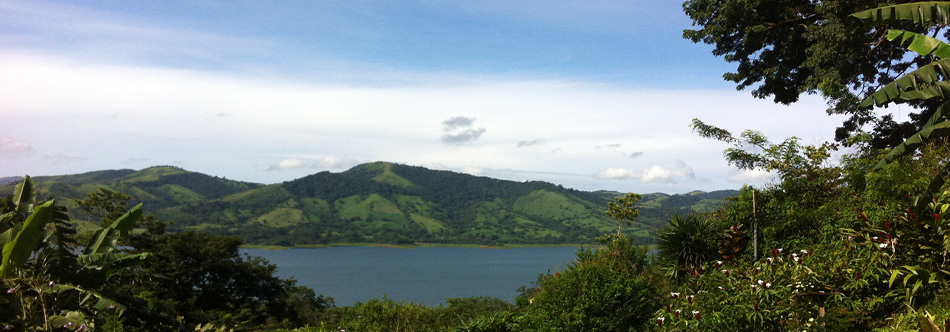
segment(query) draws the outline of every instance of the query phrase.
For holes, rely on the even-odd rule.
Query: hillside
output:
[[[337,243],[401,243],[520,244],[592,243],[594,238],[616,230],[616,223],[604,214],[607,203],[623,193],[605,191],[589,192],[570,189],[544,182],[516,182],[382,162],[361,165],[340,173],[323,172],[279,184],[267,185],[234,181],[167,166],[153,167],[141,170],[111,170],[72,175],[37,177],[41,197],[53,196],[71,202],[103,187],[132,195],[134,203],[145,202],[145,209],[162,220],[172,221],[171,230],[200,229],[211,233],[238,235],[253,244],[299,245]],[[641,203],[641,217],[626,229],[641,243],[651,243],[657,229],[663,226],[672,214],[706,212],[721,206],[724,198],[735,195],[736,191],[717,191],[712,193],[696,192],[682,195],[644,194]],[[0,186],[0,195],[12,192],[12,182]]]

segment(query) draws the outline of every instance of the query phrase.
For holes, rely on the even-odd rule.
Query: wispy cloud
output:
[[[526,141],[519,141],[516,146],[519,148],[535,145],[541,143],[541,140],[535,139],[536,140]]]
[[[57,153],[52,155],[44,155],[43,159],[55,165],[59,165],[70,164],[75,162],[87,160],[88,157],[74,155],[63,153]]]
[[[688,127],[698,100],[704,102],[704,121],[726,128],[757,128],[776,140],[793,135],[807,137],[818,131],[832,132],[838,120],[826,118],[821,98],[786,107],[746,97],[742,92],[707,91],[645,90],[574,81],[516,80],[508,79],[470,80],[468,85],[389,87],[298,83],[266,78],[251,78],[210,71],[112,65],[77,64],[66,58],[0,51],[0,119],[0,131],[8,136],[6,149],[60,155],[58,163],[13,158],[2,152],[2,176],[28,173],[57,174],[113,168],[141,150],[158,163],[179,160],[195,170],[247,181],[273,183],[316,170],[343,170],[358,163],[378,160],[420,165],[440,163],[454,169],[464,166],[480,168],[486,176],[504,176],[508,173],[483,171],[512,169],[524,172],[507,178],[549,180],[575,188],[629,190],[630,183],[608,179],[640,180],[644,191],[710,190],[737,186],[727,180],[729,167],[722,159],[722,143],[697,137]],[[676,159],[693,166],[695,176],[714,180],[697,189],[687,171],[677,166],[649,171],[650,165],[676,165]],[[91,159],[58,168],[77,151]],[[670,109],[665,113],[629,111],[629,109]],[[293,162],[280,163],[296,157],[304,164],[296,169]],[[524,109],[544,110],[545,117]],[[20,128],[53,128],[47,131]],[[614,153],[619,159],[604,158]]]
[[[152,159],[147,158],[130,158],[121,162],[122,166],[146,165],[151,166],[147,164],[155,163],[151,160]]]
[[[18,140],[12,137],[4,136],[0,138],[0,157],[19,158],[35,153],[30,143],[25,141]]]

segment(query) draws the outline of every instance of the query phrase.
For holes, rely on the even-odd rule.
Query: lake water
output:
[[[386,295],[394,300],[412,302],[433,306],[445,303],[444,298],[490,296],[513,302],[517,294],[517,289],[523,285],[531,286],[539,274],[563,270],[566,264],[573,261],[577,248],[571,247],[556,247],[501,249],[461,248],[422,248],[404,249],[377,247],[333,247],[329,248],[299,248],[284,250],[242,249],[243,253],[264,258],[277,266],[277,275],[283,278],[294,277],[300,285],[311,287],[318,294],[333,297],[337,306],[348,306]]]

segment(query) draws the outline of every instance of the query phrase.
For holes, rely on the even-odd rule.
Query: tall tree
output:
[[[628,193],[627,195],[616,197],[614,202],[609,203],[606,212],[611,218],[618,220],[618,229],[617,236],[622,235],[622,226],[626,223],[631,222],[640,215],[640,211],[635,205],[642,197],[641,195],[633,193]]]
[[[873,127],[872,139],[866,143],[878,148],[895,145],[919,130],[932,113],[932,107],[925,103],[913,104],[921,109],[920,114],[913,114],[909,122],[900,123],[888,116],[876,118],[873,113],[858,107],[859,102],[882,85],[889,83],[910,69],[927,62],[926,57],[905,58],[905,51],[899,43],[888,42],[885,37],[887,28],[899,27],[904,30],[935,35],[940,33],[940,29],[911,22],[890,22],[888,26],[870,29],[850,15],[855,12],[894,3],[905,3],[910,1],[862,0],[832,0],[822,1],[800,0],[689,0],[684,3],[684,11],[698,28],[685,30],[684,37],[694,42],[714,45],[713,54],[737,64],[736,71],[723,74],[724,79],[737,83],[738,90],[754,86],[752,94],[759,98],[772,98],[776,103],[789,104],[797,101],[802,94],[820,93],[829,102],[829,113],[846,114],[852,116],[837,130],[836,139],[843,142],[869,124]]]

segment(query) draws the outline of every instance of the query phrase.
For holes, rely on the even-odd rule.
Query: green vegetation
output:
[[[77,234],[64,208],[52,200],[36,203],[36,183],[27,176],[0,205],[0,245],[4,246],[0,260],[0,329],[18,331],[186,331],[192,326],[210,323],[231,327],[235,330],[253,330],[314,324],[333,300],[314,295],[313,290],[295,285],[294,280],[282,280],[274,276],[276,267],[259,258],[241,257],[237,250],[243,242],[237,238],[189,232],[165,234],[165,224],[142,212],[140,203],[126,212],[127,196],[104,188],[93,193],[78,203],[87,214],[101,216],[100,225],[92,234]]]
[[[593,244],[596,237],[616,229],[616,221],[603,214],[603,206],[621,194],[616,192],[583,192],[541,182],[513,182],[396,164],[380,162],[362,165],[341,173],[324,172],[281,184],[263,185],[238,182],[191,172],[172,167],[154,167],[139,171],[105,171],[74,175],[36,178],[39,184],[46,196],[57,197],[74,211],[76,222],[100,219],[80,206],[79,200],[102,189],[126,193],[134,203],[144,203],[161,220],[170,221],[169,231],[201,230],[212,234],[237,236],[249,244],[287,246],[325,245],[335,243],[371,243],[407,245],[417,243],[470,244],[498,246],[514,244]],[[695,192],[684,195],[645,194],[643,202],[636,204],[642,215],[622,230],[640,244],[654,243],[656,231],[674,214],[709,212],[721,206],[724,198],[735,195],[735,190],[709,193]],[[14,185],[0,186],[0,194],[10,194]]]
[[[791,103],[802,92],[818,90],[855,116],[845,126],[864,125],[873,107],[904,103],[924,107],[922,114],[932,114],[907,136],[882,118],[874,134],[848,137],[854,151],[831,163],[837,144],[803,145],[797,137],[773,144],[761,133],[749,129],[738,135],[695,119],[692,125],[699,135],[728,143],[724,158],[739,169],[774,171],[781,180],[764,188],[743,187],[741,191],[676,195],[581,192],[539,182],[517,183],[385,163],[363,165],[339,174],[321,173],[279,185],[265,186],[223,180],[164,166],[136,171],[107,171],[43,179],[44,192],[29,178],[13,187],[0,208],[0,241],[2,245],[0,311],[4,330],[180,330],[197,325],[201,330],[354,331],[739,331],[947,331],[950,327],[950,183],[950,45],[934,37],[950,20],[950,2],[918,2],[863,10],[853,6],[874,4],[837,0],[823,2],[691,0],[684,5],[701,29],[685,33],[691,40],[717,44],[716,52],[740,63],[739,72],[726,76],[743,86],[764,81],[755,93]],[[540,275],[534,285],[522,287],[514,305],[492,298],[448,299],[448,306],[430,307],[380,298],[340,309],[311,290],[273,276],[275,267],[258,258],[238,256],[239,238],[187,231],[166,235],[166,224],[125,205],[129,199],[156,202],[161,211],[186,227],[243,235],[257,243],[387,243],[409,245],[417,242],[483,244],[597,242],[596,249],[582,249],[564,271]],[[75,202],[95,232],[78,236],[64,209],[52,200],[36,202],[37,192],[85,199]],[[902,47],[921,54],[910,68],[902,51],[890,52]],[[912,28],[881,33],[860,23]],[[644,245],[655,231],[660,252],[655,255]],[[892,68],[913,69],[898,77],[873,71]],[[894,42],[867,50],[876,35]],[[875,83],[887,83],[874,91],[859,91]],[[731,195],[724,207],[716,204]]]
[[[830,113],[850,116],[836,132],[836,141],[847,145],[858,144],[878,149],[892,147],[917,132],[937,108],[930,102],[913,102],[914,109],[909,117],[895,119],[891,115],[878,116],[858,105],[881,86],[893,82],[905,72],[928,63],[930,55],[909,54],[901,43],[886,43],[888,29],[899,29],[936,36],[943,31],[929,23],[920,24],[909,20],[891,20],[885,25],[867,25],[852,17],[853,13],[881,6],[910,1],[869,0],[865,1],[831,0],[808,2],[789,0],[760,1],[716,0],[688,0],[683,5],[685,13],[692,19],[694,28],[685,30],[682,35],[693,42],[713,45],[713,53],[736,65],[735,71],[724,73],[724,79],[735,83],[738,89],[753,88],[752,95],[759,98],[771,98],[778,103],[789,104],[797,101],[801,94],[820,93],[828,103]],[[848,140],[853,135],[864,135],[869,139],[858,141]]]

